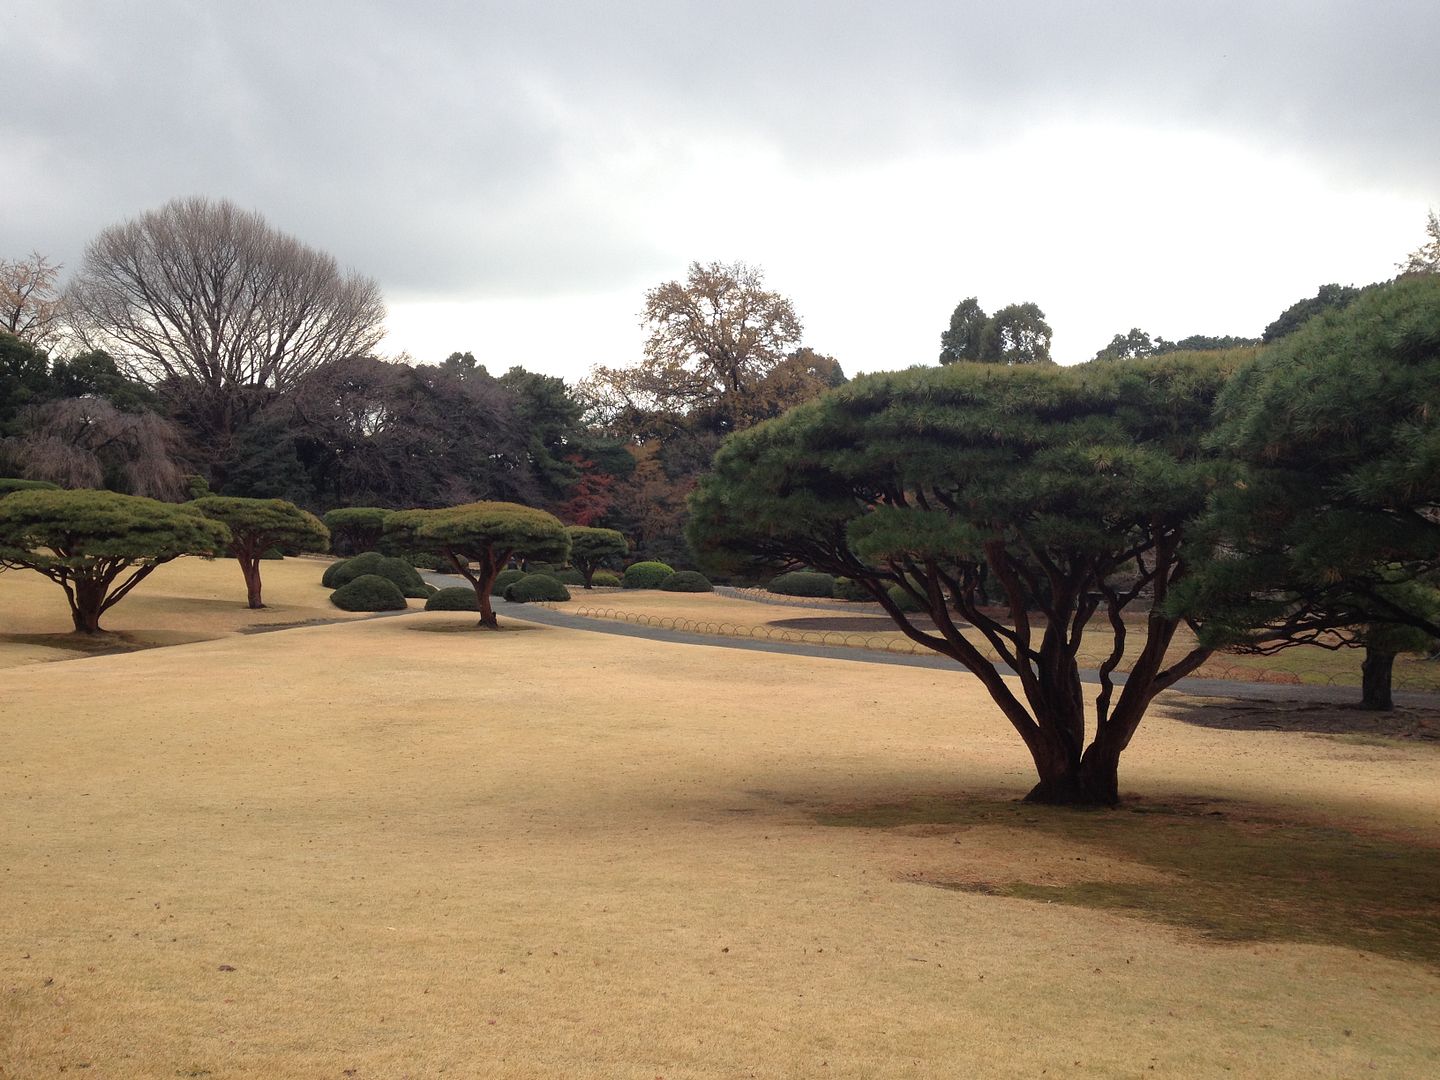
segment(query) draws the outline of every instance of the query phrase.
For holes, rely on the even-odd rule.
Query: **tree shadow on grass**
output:
[[[0,645],[29,645],[61,650],[71,654],[62,659],[69,659],[125,653],[155,647],[152,643],[132,639],[122,632],[103,631],[97,634],[64,633],[0,633]]]
[[[1440,850],[1423,844],[1338,828],[1283,820],[1253,809],[1215,802],[1134,803],[1116,810],[1076,811],[988,799],[924,798],[901,804],[828,809],[814,815],[822,825],[883,829],[907,826],[949,826],[959,833],[981,826],[1011,830],[1018,845],[1028,832],[1160,871],[1164,880],[1142,883],[1095,880],[1055,886],[1019,881],[925,879],[926,884],[963,891],[1111,910],[1187,928],[1214,942],[1271,941],[1341,946],[1440,967]]]

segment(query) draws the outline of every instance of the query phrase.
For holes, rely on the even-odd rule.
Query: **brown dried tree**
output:
[[[0,259],[0,329],[41,347],[48,347],[53,343],[59,331],[62,311],[61,294],[57,284],[61,266],[38,252],[32,252],[27,258],[13,260]]]
[[[384,304],[374,279],[340,272],[334,258],[268,226],[261,216],[230,203],[198,198],[179,199],[102,232],[89,246],[68,297],[74,327],[88,345],[105,349],[133,374],[156,386],[175,411],[219,449],[227,445],[235,431],[278,395],[327,362],[372,350],[383,336]]]

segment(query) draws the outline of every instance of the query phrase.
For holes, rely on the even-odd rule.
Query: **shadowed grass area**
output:
[[[1415,843],[1319,825],[1275,819],[1247,809],[1215,803],[1134,804],[1117,810],[1076,811],[985,799],[969,800],[930,798],[899,804],[826,810],[815,815],[822,824],[866,828],[953,826],[958,834],[979,825],[1013,831],[1016,845],[1024,845],[1027,833],[1072,843],[1077,853],[1094,852],[1160,872],[1162,880],[1137,883],[1096,880],[1053,885],[1022,881],[950,880],[916,874],[919,882],[963,891],[1113,910],[1187,927],[1214,941],[1279,941],[1342,946],[1440,967],[1440,851]]]
[[[67,632],[63,633],[0,633],[0,646],[35,646],[72,653],[77,657],[118,654],[153,647],[153,643],[136,639],[124,633],[104,632],[94,635]]]

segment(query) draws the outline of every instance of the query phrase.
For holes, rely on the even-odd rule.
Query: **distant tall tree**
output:
[[[1116,334],[1108,345],[1096,353],[1095,360],[1113,360],[1133,359],[1156,355],[1156,346],[1149,333],[1138,328],[1133,328],[1126,334]]]
[[[1343,309],[1360,296],[1361,290],[1353,286],[1342,286],[1336,283],[1319,286],[1315,296],[1298,301],[1290,306],[1265,328],[1262,334],[1262,342],[1268,344],[1294,332],[1310,319],[1326,311]]]
[[[294,388],[305,376],[331,361],[372,350],[383,336],[384,307],[375,281],[339,271],[335,259],[269,227],[259,214],[244,211],[228,201],[177,199],[103,232],[90,244],[69,292],[70,317],[84,340],[111,353],[127,370],[156,386],[175,410],[223,451],[236,431],[279,394]]]
[[[630,369],[597,368],[591,378],[606,385],[635,411],[676,415],[701,411],[715,418],[716,424],[727,431],[743,427],[757,420],[756,388],[799,345],[802,328],[790,299],[765,288],[763,271],[743,263],[693,263],[684,281],[667,281],[647,292],[642,317],[648,331],[642,363]]]
[[[44,350],[32,343],[7,332],[0,332],[0,437],[15,433],[20,418],[26,408],[47,400],[54,396],[50,373],[50,360]]]
[[[12,260],[0,259],[0,329],[42,347],[52,344],[60,325],[62,311],[61,294],[57,284],[61,266],[38,252],[32,252],[27,258]]]
[[[1397,265],[1403,273],[1440,273],[1440,220],[1435,211],[1430,210],[1427,217],[1426,233],[1427,239],[1403,261]]]
[[[939,358],[941,365],[963,360],[980,360],[985,330],[990,318],[979,305],[977,297],[970,297],[961,301],[952,312],[948,328],[941,334],[941,352]]]
[[[942,348],[939,359],[941,365],[964,361],[1007,364],[1051,363],[1050,348],[1053,332],[1045,320],[1043,311],[1033,302],[1010,304],[991,315],[986,314],[974,296],[961,301],[952,314],[949,327],[941,335]]]
[[[1133,328],[1126,334],[1117,334],[1108,345],[1096,353],[1095,360],[1133,359],[1189,351],[1223,351],[1260,345],[1260,339],[1228,335],[1223,336],[1193,335],[1174,342],[1158,336],[1152,339],[1148,333],[1138,328]]]
[[[319,500],[328,505],[443,506],[485,497],[532,503],[541,495],[529,460],[530,436],[518,419],[515,396],[487,374],[461,378],[441,366],[382,361],[371,357],[353,357],[323,366],[276,406],[296,441],[298,454],[309,470]]]

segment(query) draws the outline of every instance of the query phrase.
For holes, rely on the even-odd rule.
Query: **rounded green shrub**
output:
[[[927,610],[909,593],[897,585],[889,588],[887,592],[891,600],[902,612],[915,613]]]
[[[414,568],[430,572],[445,573],[454,573],[453,568],[448,562],[437,555],[426,553],[412,553],[402,557]]]
[[[525,571],[517,569],[508,569],[500,572],[492,585],[491,594],[503,597],[507,588],[511,585],[527,576]]]
[[[479,611],[479,606],[474,589],[467,587],[448,587],[438,590],[425,602],[424,611]]]
[[[330,600],[335,606],[347,611],[378,611],[401,610],[406,608],[406,599],[397,585],[387,578],[372,574],[366,574],[355,578],[332,593]]]
[[[710,581],[703,575],[695,571],[679,571],[672,574],[663,581],[659,587],[662,591],[696,593],[713,592],[713,587]]]
[[[362,575],[377,573],[379,567],[386,557],[377,551],[367,551],[348,559],[332,564],[322,578],[322,584],[334,588],[339,588]]]
[[[363,575],[377,575],[391,580],[401,591],[404,596],[424,599],[429,595],[428,588],[414,567],[403,559],[384,556],[377,552],[367,552],[338,564],[332,564],[322,579],[322,583],[334,588],[339,588]]]
[[[261,560],[272,561],[284,560],[285,556],[284,552],[279,547],[270,547],[263,552],[260,556]]]
[[[829,574],[811,571],[795,571],[780,575],[772,580],[766,587],[768,591],[783,595],[816,598],[830,598],[834,596],[835,579]]]
[[[514,603],[567,601],[572,598],[567,588],[553,577],[543,574],[528,574],[505,589],[504,598]]]
[[[591,582],[592,586],[605,587],[620,587],[622,583],[620,576],[612,571],[602,569],[597,571],[592,575]]]
[[[564,585],[571,586],[584,586],[584,578],[580,571],[572,567],[568,567],[548,574]]]
[[[625,589],[649,589],[658,588],[663,581],[675,572],[672,567],[662,562],[652,561],[641,561],[633,564],[625,569],[621,584]]]
[[[434,590],[432,586],[427,585],[413,566],[405,560],[397,557],[387,557],[382,560],[375,571],[380,576],[385,577],[395,582],[405,596],[424,599],[429,597]]]
[[[861,586],[851,579],[837,576],[834,580],[834,587],[833,594],[835,598],[848,601],[873,601],[873,596]]]
[[[341,571],[351,560],[347,559],[342,559],[330,564],[323,573],[321,581],[322,586],[332,589],[339,588],[343,582],[337,581],[337,576]]]

